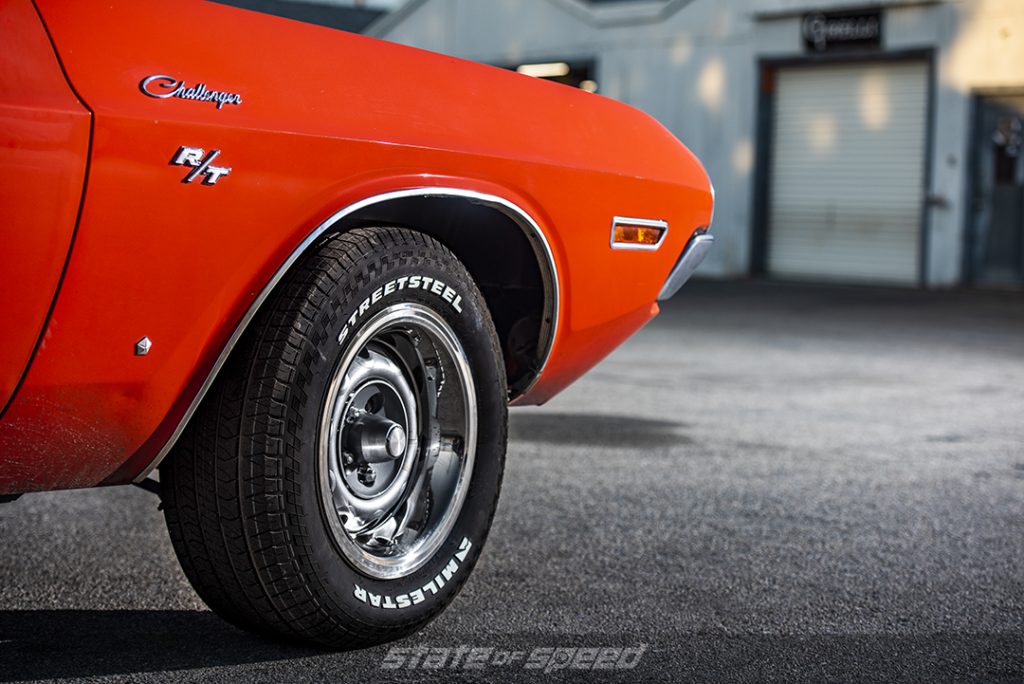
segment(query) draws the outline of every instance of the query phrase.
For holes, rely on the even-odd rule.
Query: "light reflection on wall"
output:
[[[890,85],[888,75],[884,70],[874,69],[866,72],[861,79],[859,97],[859,107],[860,117],[865,126],[870,130],[880,130],[886,127],[890,119]]]
[[[951,46],[943,57],[940,75],[948,85],[963,89],[989,88],[1008,86],[1020,86],[1024,76],[1024,3],[1019,0],[974,0],[957,7],[962,16],[960,28]]]
[[[692,56],[694,51],[693,40],[688,36],[684,35],[673,40],[670,52],[671,63],[675,66],[680,66],[688,63]]]
[[[709,110],[717,112],[721,110],[726,80],[726,70],[722,58],[714,57],[707,62],[702,69],[697,84],[697,93],[700,100]]]
[[[833,115],[826,113],[819,113],[813,115],[810,119],[808,129],[809,136],[812,148],[822,156],[831,151],[834,147],[836,142],[837,128],[837,122]]]
[[[752,141],[747,137],[737,141],[733,147],[732,156],[732,163],[734,171],[738,174],[744,175],[750,172],[753,168],[754,156],[754,149]]]

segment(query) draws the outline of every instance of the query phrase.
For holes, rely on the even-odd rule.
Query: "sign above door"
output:
[[[818,52],[871,48],[880,48],[882,33],[882,14],[880,9],[854,12],[812,13],[804,15],[802,22],[802,33],[805,46],[809,51]]]

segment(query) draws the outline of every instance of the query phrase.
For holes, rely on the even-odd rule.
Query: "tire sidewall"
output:
[[[352,268],[352,275],[340,280],[320,321],[324,335],[314,336],[310,372],[305,389],[309,398],[296,417],[301,423],[303,466],[297,491],[301,510],[311,512],[305,525],[314,572],[327,597],[341,607],[345,613],[379,629],[417,624],[435,616],[458,592],[476,562],[490,526],[501,481],[506,441],[506,399],[501,357],[495,343],[495,334],[482,297],[463,267],[453,256],[439,248],[428,251],[400,248],[387,259],[374,261],[385,265],[379,270]],[[426,306],[444,319],[460,340],[472,373],[476,396],[478,422],[476,452],[467,494],[450,533],[433,557],[417,570],[402,578],[383,580],[368,576],[349,563],[340,549],[321,500],[319,450],[321,424],[331,377],[361,328],[380,311],[397,303],[414,303]]]

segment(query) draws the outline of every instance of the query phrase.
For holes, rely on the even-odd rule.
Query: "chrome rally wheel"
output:
[[[490,527],[502,479],[507,431],[507,391],[502,354],[486,302],[465,268],[446,247],[423,234],[400,228],[360,228],[326,237],[299,261],[264,306],[160,471],[165,518],[183,570],[201,598],[224,619],[249,630],[334,648],[356,648],[390,641],[417,630],[439,614],[457,595],[476,563]]]
[[[371,577],[386,579],[408,576],[432,557],[448,535],[465,500],[475,457],[477,420],[474,382],[467,357],[456,335],[442,317],[420,304],[404,303],[389,306],[371,318],[352,341],[330,383],[321,430],[320,454],[321,494],[336,543],[348,562]]]

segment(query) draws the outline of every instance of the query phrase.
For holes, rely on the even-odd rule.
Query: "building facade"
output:
[[[573,83],[634,105],[659,119],[704,161],[717,189],[716,247],[701,270],[706,275],[733,276],[757,272],[783,278],[947,287],[968,283],[1018,287],[1024,282],[1024,0],[896,0],[865,2],[838,0],[412,0],[369,25],[369,35]]]

